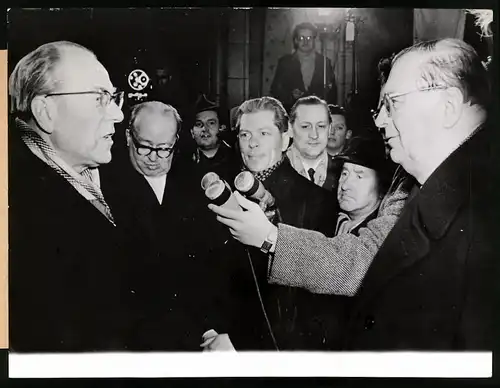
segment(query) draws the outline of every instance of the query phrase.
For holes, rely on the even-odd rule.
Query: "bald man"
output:
[[[103,172],[103,190],[115,215],[117,225],[124,233],[133,259],[130,263],[128,280],[134,291],[133,313],[138,319],[135,325],[130,347],[135,350],[182,351],[200,351],[202,334],[213,327],[223,331],[226,322],[223,298],[231,293],[224,288],[231,277],[219,258],[227,257],[218,250],[227,247],[225,241],[230,240],[229,232],[217,222],[206,207],[207,202],[199,182],[189,178],[194,174],[187,165],[177,163],[177,142],[181,121],[181,117],[173,106],[156,101],[148,101],[133,107],[126,132],[126,151],[121,159],[117,157]]]

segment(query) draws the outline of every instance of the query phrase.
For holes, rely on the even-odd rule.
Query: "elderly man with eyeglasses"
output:
[[[149,101],[135,105],[132,109],[126,133],[127,152],[116,155],[111,163],[102,169],[102,183],[103,191],[115,216],[118,227],[123,231],[131,258],[128,282],[134,291],[130,310],[136,318],[128,346],[133,350],[198,351],[202,334],[213,327],[223,330],[227,321],[223,322],[225,311],[224,301],[229,292],[223,288],[231,275],[223,270],[219,248],[227,252],[229,233],[215,219],[206,207],[207,200],[198,181],[191,179],[195,174],[193,165],[179,163],[176,152],[182,119],[174,107],[158,101]]]
[[[381,104],[376,117],[377,126],[384,129],[392,160],[400,165],[417,181],[398,219],[388,234],[379,237],[373,234],[384,205],[380,207],[379,216],[362,228],[359,237],[342,247],[337,237],[329,239],[316,232],[301,230],[282,224],[271,226],[258,206],[237,195],[237,199],[247,211],[239,213],[210,205],[239,241],[257,247],[273,232],[277,237],[270,251],[275,252],[269,263],[271,281],[343,294],[354,288],[355,296],[342,333],[342,348],[352,350],[491,350],[494,342],[493,317],[496,279],[494,242],[497,237],[494,232],[496,220],[491,209],[497,198],[489,178],[494,175],[493,168],[497,166],[492,147],[492,124],[487,121],[491,98],[490,85],[487,72],[473,47],[455,38],[418,43],[395,56],[389,76],[382,90]],[[381,237],[383,242],[378,252],[372,248]]]
[[[115,124],[122,121],[123,94],[115,90],[106,70],[90,50],[72,42],[61,41],[44,44],[23,57],[16,65],[9,79],[9,94],[11,98],[12,120],[9,126],[9,270],[9,290],[10,348],[16,352],[37,352],[115,350],[125,349],[128,322],[127,307],[124,303],[128,290],[122,288],[124,277],[125,255],[121,248],[122,239],[117,231],[115,217],[101,191],[99,166],[110,162]]]

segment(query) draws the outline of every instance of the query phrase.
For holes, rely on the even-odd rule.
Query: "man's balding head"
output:
[[[13,112],[28,118],[31,112],[31,102],[35,96],[47,94],[53,92],[57,86],[58,80],[55,76],[55,69],[62,59],[65,53],[72,50],[80,51],[96,57],[90,50],[78,44],[67,41],[57,41],[44,44],[22,58],[17,64],[9,79],[9,93],[11,97],[11,108]]]
[[[129,154],[133,167],[140,173],[146,176],[161,176],[166,174],[170,169],[172,160],[173,148],[176,142],[181,123],[181,117],[175,108],[170,105],[157,101],[149,101],[137,105],[133,108],[129,122],[129,126],[127,130],[127,144],[129,148]]]
[[[12,104],[12,111],[17,117],[22,119],[50,145],[58,155],[62,159],[76,171],[80,172],[89,167],[96,167],[111,160],[111,149],[114,124],[123,120],[121,108],[123,101],[123,93],[116,93],[107,71],[90,50],[75,43],[63,41],[44,44],[28,54],[19,61],[10,77],[9,84],[9,92]]]
[[[474,49],[465,42],[455,39],[444,39],[418,43],[402,51],[394,57],[389,76],[382,89],[380,109],[376,117],[376,125],[384,131],[393,161],[400,164],[422,184],[439,165],[485,121],[490,100],[490,85],[487,71]]]

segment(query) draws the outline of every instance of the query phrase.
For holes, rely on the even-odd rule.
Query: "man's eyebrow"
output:
[[[328,119],[325,119],[323,120],[316,121],[312,122],[314,121],[299,120],[300,124],[305,124],[322,123],[327,123],[328,121]]]

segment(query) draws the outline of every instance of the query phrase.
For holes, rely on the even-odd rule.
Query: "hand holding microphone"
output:
[[[255,178],[251,172],[247,171],[243,171],[237,175],[234,182],[235,186],[238,191],[246,196],[254,199],[258,201],[261,209],[265,211],[267,209],[275,205],[275,199],[259,180]]]
[[[234,197],[229,185],[224,181],[214,172],[209,172],[202,178],[201,183],[202,188],[205,192],[206,197],[213,203],[219,206],[235,210],[242,210],[240,206]]]

